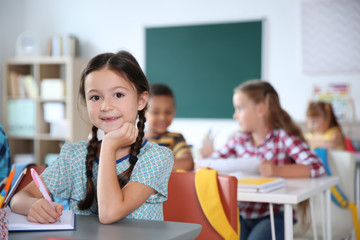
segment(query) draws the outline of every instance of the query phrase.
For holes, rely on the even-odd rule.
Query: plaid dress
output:
[[[251,142],[251,133],[238,133],[222,148],[212,154],[210,158],[223,158],[234,157],[245,158],[253,156],[272,162],[279,167],[287,164],[301,164],[305,165],[310,169],[311,177],[317,177],[325,174],[325,169],[320,160],[310,149],[308,145],[299,138],[295,136],[287,134],[283,129],[276,129],[268,133],[263,143],[257,147]],[[269,207],[267,203],[243,202],[238,202],[240,214],[243,218],[248,219],[260,218],[269,215]],[[281,205],[273,204],[274,212],[283,211],[283,206]]]

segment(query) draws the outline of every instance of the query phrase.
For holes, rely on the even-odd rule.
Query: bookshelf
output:
[[[90,123],[88,119],[85,107],[79,102],[78,93],[80,74],[86,63],[85,59],[66,57],[41,57],[29,58],[16,58],[5,61],[4,65],[3,88],[2,92],[4,116],[2,123],[8,136],[13,163],[18,156],[25,156],[33,158],[36,164],[45,164],[45,158],[48,154],[59,153],[62,144],[66,141],[75,142],[81,140],[85,140],[90,132]]]

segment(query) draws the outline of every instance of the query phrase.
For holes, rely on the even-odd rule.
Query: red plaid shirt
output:
[[[275,165],[279,166],[296,163],[305,165],[309,167],[311,173],[311,177],[317,177],[325,174],[325,168],[319,159],[310,149],[308,145],[299,138],[295,136],[287,134],[283,129],[277,129],[268,133],[263,143],[259,146],[255,146],[252,142],[250,133],[238,133],[222,148],[211,155],[211,158],[226,158],[235,156],[237,157],[244,158],[254,156],[268,161],[272,161]],[[239,202],[240,215],[246,219],[259,218],[270,214],[269,211],[269,204],[265,203],[245,202]],[[283,205],[273,204],[274,212],[283,211]]]

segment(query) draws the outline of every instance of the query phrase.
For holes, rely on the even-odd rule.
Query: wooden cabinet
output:
[[[41,57],[35,58],[11,59],[5,62],[4,67],[3,90],[2,90],[4,117],[2,123],[8,136],[11,150],[12,160],[17,156],[29,156],[34,158],[35,163],[43,165],[47,154],[55,153],[59,153],[62,144],[66,141],[75,142],[81,140],[86,140],[90,132],[90,125],[84,104],[79,100],[78,91],[79,87],[80,75],[87,61],[77,58],[64,58]]]

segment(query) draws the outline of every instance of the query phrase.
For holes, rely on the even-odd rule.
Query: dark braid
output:
[[[134,144],[131,145],[130,151],[130,155],[129,159],[130,165],[128,169],[118,175],[118,180],[121,188],[122,188],[127,184],[130,179],[132,172],[137,160],[137,156],[140,152],[144,136],[144,131],[146,119],[145,116],[146,107],[144,109],[138,112],[139,119],[137,125],[138,131],[138,135]]]
[[[97,155],[98,149],[97,127],[93,126],[92,129],[92,137],[87,147],[86,164],[86,175],[87,179],[86,186],[86,193],[85,198],[79,201],[78,206],[79,210],[84,210],[89,209],[92,204],[94,199],[95,199],[95,189],[94,184],[92,180],[93,173],[92,172],[93,165],[95,161]]]

